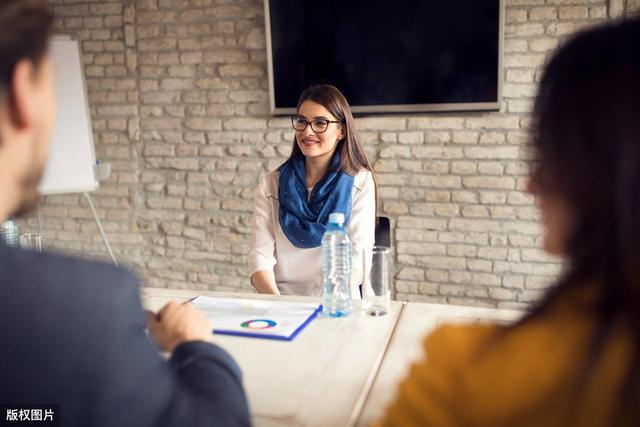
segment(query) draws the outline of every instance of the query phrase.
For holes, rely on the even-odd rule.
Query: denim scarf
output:
[[[280,168],[278,193],[279,197],[279,221],[284,234],[294,246],[301,248],[312,248],[321,246],[322,237],[327,227],[329,215],[334,212],[342,212],[345,216],[345,224],[348,224],[351,211],[351,205],[354,177],[339,170],[340,164],[340,155],[337,150],[331,160],[327,173],[312,189],[310,199],[307,195],[305,160],[304,155],[299,155],[288,161]]]

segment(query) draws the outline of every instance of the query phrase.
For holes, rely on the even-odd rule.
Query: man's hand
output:
[[[179,345],[188,341],[209,341],[212,334],[212,328],[209,322],[204,315],[189,303],[183,304],[179,304],[174,301],[170,301],[156,314],[150,313],[148,317],[149,332],[156,343],[162,351],[171,352]]]

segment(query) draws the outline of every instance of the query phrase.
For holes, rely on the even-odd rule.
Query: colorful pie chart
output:
[[[254,320],[249,320],[242,323],[240,327],[251,329],[268,329],[276,326],[276,322],[272,320],[268,319],[252,319]]]

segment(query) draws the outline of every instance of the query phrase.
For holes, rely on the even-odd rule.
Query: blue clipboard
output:
[[[268,339],[282,341],[291,341],[317,317],[322,311],[322,305],[313,302],[260,299],[235,297],[199,296],[189,301],[200,310],[213,324],[212,334]]]
[[[319,305],[317,309],[292,333],[288,336],[278,335],[270,335],[247,332],[233,331],[221,329],[214,329],[212,333],[220,335],[239,336],[285,341],[293,341],[298,334],[314,319],[322,312],[322,305]]]

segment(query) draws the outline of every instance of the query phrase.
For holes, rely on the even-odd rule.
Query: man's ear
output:
[[[32,122],[34,107],[37,101],[34,97],[33,87],[35,83],[35,69],[33,63],[27,59],[23,59],[18,62],[14,68],[13,76],[9,88],[8,101],[9,119],[14,127],[18,129],[24,129],[30,126]]]

